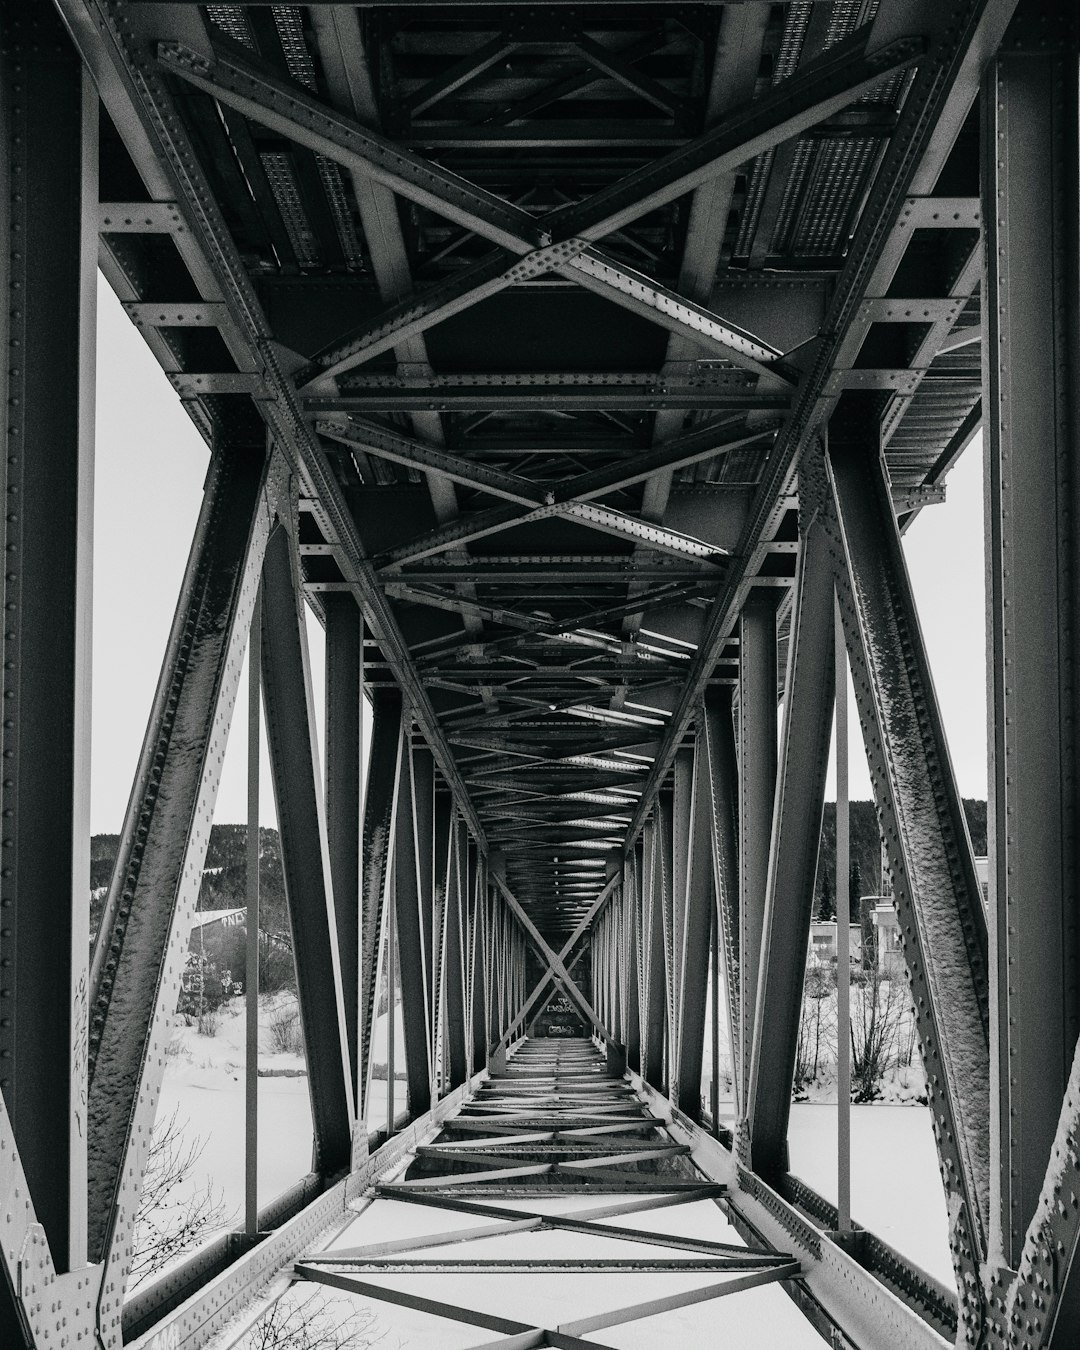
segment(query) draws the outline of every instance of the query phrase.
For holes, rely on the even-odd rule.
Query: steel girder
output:
[[[992,1173],[990,1230],[1004,1266],[1016,1268],[1040,1194],[1080,1027],[1077,851],[1075,632],[1079,599],[1075,526],[1080,399],[1074,369],[1080,334],[1076,224],[1078,197],[1076,37],[1063,12],[1023,5],[984,84],[984,206],[986,237],[988,540],[988,665],[991,695],[991,814],[995,824],[990,860],[997,995],[991,1011],[995,1114],[991,1126],[1001,1165]],[[1025,38],[1031,24],[1047,27],[1048,41],[1037,57]]]
[[[333,887],[322,794],[303,604],[290,528],[279,524],[268,542],[262,577],[262,637],[263,695],[297,980],[298,997],[307,1061],[315,1140],[315,1170],[331,1175],[349,1166],[356,1109]]]
[[[824,804],[825,779],[833,717],[832,619],[834,600],[834,558],[823,515],[827,505],[824,467],[819,449],[814,445],[807,450],[800,468],[800,551],[788,644],[782,743],[772,823],[746,1114],[753,1167],[764,1175],[787,1171],[787,1132]]]
[[[986,921],[963,813],[956,787],[897,532],[876,446],[876,423],[868,429],[860,403],[843,425],[830,425],[827,465],[838,522],[835,548],[840,604],[865,745],[894,886],[901,936],[911,982],[943,1176],[950,1197],[951,1245],[957,1272],[963,1333],[971,1341],[977,1340],[983,1311],[978,1271],[987,1254],[989,1198],[989,1000]]]
[[[738,725],[739,841],[739,1060],[732,1072],[738,1072],[743,1113],[749,1108],[751,1063],[764,927],[771,829],[776,778],[777,748],[776,692],[777,688],[777,611],[772,595],[752,598],[742,610],[739,627],[740,648]],[[747,1143],[744,1125],[740,1125],[740,1148]]]
[[[91,562],[94,445],[95,207],[97,196],[97,101],[54,13],[0,15],[0,228],[5,245],[0,259],[3,421],[0,478],[3,495],[3,677],[0,904],[0,1087],[35,1211],[58,1271],[77,1270],[87,1258],[87,1037],[90,1002],[86,877],[89,869]],[[8,1310],[0,1294],[0,1339]]]
[[[330,871],[333,887],[346,1033],[349,1047],[350,1079],[355,1102],[362,1102],[362,1080],[360,1072],[361,971],[361,840],[363,756],[361,708],[364,696],[364,628],[361,610],[350,595],[333,595],[324,600],[326,643],[326,810]]]
[[[249,582],[259,569],[257,556],[275,510],[295,529],[296,496],[302,496],[308,520],[316,520],[333,565],[344,579],[324,584],[351,587],[370,618],[371,672],[381,681],[389,668],[406,697],[383,688],[374,696],[390,710],[375,721],[394,726],[389,770],[373,767],[365,822],[363,912],[339,916],[334,901],[351,894],[356,840],[348,840],[349,801],[355,786],[354,737],[357,639],[347,626],[330,639],[348,673],[332,675],[341,758],[328,767],[329,820],[322,820],[298,607],[301,591],[294,541],[280,530],[271,543],[266,574],[272,578],[265,626],[268,703],[274,705],[275,786],[282,804],[283,834],[313,1072],[323,1174],[348,1156],[351,1082],[366,1082],[377,957],[387,923],[393,928],[392,960],[400,960],[404,979],[418,1000],[409,997],[411,1090],[418,1096],[436,1091],[440,1052],[452,1080],[468,1071],[468,1047],[476,1067],[500,1055],[523,1021],[526,932],[547,968],[542,985],[570,988],[576,960],[536,921],[545,911],[522,889],[520,897],[483,855],[488,845],[470,796],[479,778],[490,782],[516,757],[523,781],[537,766],[545,772],[573,758],[596,760],[625,751],[640,754],[635,769],[648,778],[628,829],[603,814],[599,851],[618,838],[625,844],[624,866],[600,891],[596,868],[584,883],[572,877],[579,858],[564,858],[552,871],[558,908],[581,917],[570,947],[590,932],[597,1029],[628,1049],[635,1038],[634,1011],[642,1066],[670,1097],[680,1092],[689,1111],[697,1111],[700,1095],[691,1085],[701,1051],[693,1052],[704,1016],[701,952],[690,944],[704,937],[725,953],[727,986],[741,1002],[730,1022],[754,1048],[738,1111],[749,1120],[748,1142],[755,1167],[782,1171],[785,1058],[790,1053],[791,1007],[781,1008],[770,991],[790,973],[796,983],[814,829],[794,827],[785,776],[804,777],[794,766],[804,762],[813,816],[819,797],[821,723],[797,727],[789,708],[778,794],[765,807],[763,790],[754,814],[769,827],[756,830],[752,851],[743,840],[743,898],[732,885],[739,863],[731,817],[737,788],[742,792],[745,826],[753,773],[775,763],[775,753],[748,754],[744,731],[753,725],[753,699],[745,679],[740,708],[741,776],[737,772],[731,735],[731,687],[708,683],[739,615],[748,615],[747,593],[761,583],[771,535],[791,508],[791,469],[801,453],[804,465],[808,432],[831,412],[841,397],[840,412],[833,419],[830,451],[831,498],[824,499],[824,527],[847,608],[848,631],[881,810],[891,824],[902,920],[908,926],[924,1048],[940,1074],[934,1075],[939,1138],[955,1222],[957,1262],[964,1298],[961,1334],[987,1343],[1040,1345],[1071,1334],[1075,1280],[1069,1278],[1076,1243],[1076,1217],[1061,1197],[1075,1187],[1077,1144],[1076,1067],[1069,1071],[1069,1042],[1075,1039],[1070,1001],[1071,928],[1062,944],[1069,953],[1063,969],[1036,994],[1000,970],[1001,1027],[1019,1028],[993,1037],[988,1033],[985,944],[978,927],[982,915],[967,862],[963,829],[906,587],[894,521],[896,504],[874,459],[895,425],[895,409],[910,394],[894,369],[859,376],[848,349],[860,331],[852,312],[869,296],[879,317],[870,322],[899,322],[881,303],[903,253],[893,227],[902,198],[930,196],[983,50],[992,47],[1008,6],[887,6],[871,33],[804,73],[808,77],[786,93],[796,102],[828,69],[839,83],[852,81],[860,63],[923,30],[931,37],[898,118],[899,134],[885,154],[844,267],[829,321],[799,380],[794,412],[786,421],[775,453],[751,485],[750,510],[740,517],[739,546],[704,625],[689,606],[675,617],[656,616],[660,635],[692,635],[677,660],[669,645],[661,672],[677,687],[649,694],[662,704],[659,733],[626,731],[574,738],[571,724],[550,724],[548,747],[558,757],[544,764],[536,727],[522,726],[518,739],[449,734],[444,703],[435,703],[436,675],[420,677],[416,656],[449,630],[421,626],[411,651],[397,619],[408,612],[400,596],[389,597],[361,543],[362,533],[304,415],[258,302],[216,213],[167,89],[139,46],[147,31],[122,3],[97,6],[101,39],[85,23],[84,7],[64,1],[114,110],[129,107],[115,71],[137,92],[141,124],[129,127],[133,144],[149,141],[173,178],[163,172],[149,186],[157,201],[144,208],[156,222],[168,217],[167,236],[176,244],[230,349],[246,353],[237,372],[173,371],[198,416],[217,429],[208,503],[218,501],[214,530],[199,537],[134,800],[121,872],[107,911],[107,952],[100,946],[95,961],[91,1131],[104,1120],[109,1137],[92,1159],[91,1185],[125,1187],[119,1218],[104,1207],[92,1213],[92,1225],[112,1236],[100,1311],[96,1314],[114,1343],[118,1334],[124,1224],[137,1188],[138,1150],[127,1147],[152,1117],[155,1069],[147,1067],[174,972],[169,965],[174,935],[193,901],[200,831],[212,803],[214,744],[225,719]],[[1062,629],[1061,615],[1070,620],[1072,562],[1061,568],[1054,597],[1046,597],[1047,562],[1034,543],[1037,522],[1055,516],[1055,529],[1039,542],[1054,555],[1068,559],[1068,411],[1075,390],[1045,352],[1072,348],[1075,287],[1058,288],[1073,298],[1048,318],[1056,341],[1035,351],[1033,314],[1046,316],[1045,281],[1032,263],[1015,267],[1012,277],[990,270],[1002,307],[996,323],[988,405],[995,420],[991,481],[997,536],[991,566],[1002,613],[1016,613],[1019,588],[1040,598],[1029,620],[1038,634]],[[1001,152],[991,172],[995,229],[1014,242],[1022,228],[1021,201],[1039,217],[1026,242],[1051,257],[1057,278],[1074,282],[1075,261],[1060,246],[1075,203],[1075,117],[1069,135],[1053,139],[1075,105],[1075,69],[1065,76],[1076,40],[1066,37],[1057,52],[1030,58],[1021,43],[1003,53],[992,79],[994,104],[987,142]],[[1022,891],[1068,891],[1071,790],[1067,770],[1072,743],[1062,743],[1056,832],[1046,836],[1027,832],[1033,803],[1044,804],[1041,788],[1027,769],[1013,777],[1007,770],[1017,753],[1007,718],[1016,715],[1026,743],[1039,732],[1033,709],[1070,706],[1067,637],[1057,636],[1058,669],[1050,671],[1017,619],[1003,619],[992,650],[1000,716],[996,722],[1001,811],[1017,828],[999,842],[999,872],[1004,900],[998,919],[1003,939],[999,960],[1017,956],[1029,987],[1031,964],[1040,969],[1030,934],[1009,927]],[[554,227],[606,230],[724,163],[719,149],[732,126],[726,121],[586,201],[540,214],[504,202],[500,195],[462,194],[458,184],[442,183],[458,196],[458,212],[490,209],[509,235],[538,219]],[[815,1297],[842,1301],[840,1274],[872,1305],[873,1290],[751,1173],[734,1166],[751,1220],[799,1231],[808,1249],[816,1242]],[[614,275],[585,250],[569,247],[564,259],[539,238],[533,265],[589,263],[588,284],[628,288],[631,309],[670,307],[661,324],[687,339],[686,329],[711,317],[687,304],[677,314],[673,294],[661,282],[645,288],[621,263]],[[522,856],[533,861],[548,842],[577,851],[592,818],[591,807],[564,821],[562,808],[510,810],[506,801],[493,807],[492,838],[519,840]],[[685,555],[702,556],[666,514],[660,522],[606,505],[579,517],[589,527]],[[789,641],[788,699],[815,707],[828,703],[804,652],[800,654],[814,527],[803,528],[795,628]],[[448,466],[437,416],[415,428],[406,450],[418,459],[436,512],[434,530],[461,527],[439,476]],[[1007,404],[1038,384],[1055,389],[1057,418],[1032,453],[1022,457],[1032,479],[1016,479],[1012,440],[1049,415],[1033,406],[1020,429]],[[24,1304],[48,1287],[55,1253],[33,1264],[34,1228],[20,1229],[30,1241],[19,1257],[3,1252],[11,1290],[18,1281]],[[540,671],[531,693],[562,680],[634,679],[645,663],[576,665],[573,661]],[[0,1107],[0,1156],[8,1157],[4,1194],[24,1186],[16,1107],[14,1127]],[[433,661],[445,685],[509,678],[514,667]],[[262,434],[251,435],[256,423],[239,410],[250,391],[265,397],[263,411],[276,432],[273,474],[267,482]],[[1002,1251],[993,1230],[999,1208],[985,1141],[995,1128],[1011,1169],[1001,1185]],[[287,1224],[235,1278],[251,1282],[290,1249]],[[881,405],[859,404],[843,392],[860,381],[902,394],[881,426]],[[657,437],[644,499],[655,504],[676,447]],[[598,492],[623,493],[637,484],[631,457],[600,471]],[[988,1067],[991,1052],[1010,1067],[1000,1070],[1010,1102],[995,1125],[988,1105],[994,1076]],[[20,767],[16,825],[30,829],[33,808],[32,766]],[[462,479],[470,491],[483,480],[519,492],[525,475],[491,467]],[[7,577],[5,599],[20,587],[19,570],[41,565],[30,526],[15,578]],[[1056,1038],[1052,1072],[1034,1063],[1028,1047],[1043,1033]],[[78,1293],[55,1286],[71,1308],[97,1296],[97,1272],[90,1268]],[[420,331],[388,330],[384,340],[401,362]],[[952,322],[954,296],[928,296],[933,326]],[[934,1343],[890,1306],[890,1336],[897,1325],[912,1344]],[[77,562],[66,559],[51,579],[58,595],[70,595]],[[46,469],[36,462],[21,486],[29,521],[36,520],[33,474]],[[474,624],[487,622],[473,592],[458,595],[461,611]],[[386,249],[373,264],[388,274],[404,263],[404,247]],[[29,686],[12,741],[36,725]],[[81,499],[71,483],[71,460],[52,466],[77,510]],[[769,842],[767,879],[746,884],[752,862],[761,873],[761,834]],[[1033,157],[1009,147],[1021,123],[1037,149]],[[334,948],[359,946],[359,968],[354,979]],[[32,916],[12,940],[23,946],[23,967],[33,948]],[[1066,903],[1044,902],[1049,923],[1070,923]],[[711,868],[698,875],[698,832],[711,844]],[[706,694],[696,750],[687,749],[686,734]],[[1054,188],[1042,200],[1041,164],[1052,160]],[[123,1042],[133,1026],[140,1030],[142,1061]],[[1006,658],[1033,697],[1006,683]],[[57,401],[56,416],[70,421],[75,395]],[[58,1245],[63,1242],[61,1217],[43,1217]],[[762,961],[753,959],[758,923],[773,939],[762,941]],[[767,575],[777,591],[787,591],[791,572]],[[187,315],[176,319],[180,327],[207,326],[205,316]],[[68,988],[76,987],[79,956],[74,939]],[[592,612],[621,617],[622,597]],[[900,484],[897,498],[917,504],[926,498]],[[730,323],[723,341],[729,347],[747,335]],[[1010,365],[1036,368],[1022,388]],[[796,903],[784,909],[780,891],[792,880]],[[49,1089],[69,1100],[78,1078]],[[414,723],[422,726],[430,751],[412,742]],[[183,201],[184,227],[176,227],[175,187]],[[994,1260],[1021,1265],[1016,1280],[1006,1268],[994,1272]],[[73,103],[68,103],[64,144],[70,149]],[[191,588],[199,583],[199,566],[213,575],[201,593]],[[751,641],[742,652],[743,674],[752,671]],[[772,352],[746,353],[758,366],[768,365]],[[826,591],[823,571],[814,568],[816,597]],[[68,1008],[53,1009],[52,1028],[70,1017]],[[136,958],[146,961],[148,975],[130,975]],[[1064,1091],[1064,1105],[1051,1142],[1056,1104]],[[649,444],[648,428],[634,430],[639,447]],[[1003,878],[1017,864],[1015,895]],[[747,119],[762,115],[761,99],[749,105]],[[779,1047],[767,1075],[761,1072],[772,1046]],[[873,1324],[837,1321],[874,1335]],[[198,37],[202,20],[193,12],[188,27]],[[114,44],[115,65],[96,43]],[[629,944],[640,946],[640,960],[628,961]],[[54,732],[67,756],[66,727]],[[749,941],[735,943],[733,919]],[[913,1275],[904,1297],[917,1303]],[[414,175],[422,164],[415,159],[401,162]],[[77,668],[78,637],[67,642]],[[1040,1187],[1043,1154],[1052,1166]],[[44,641],[38,632],[23,634],[27,644]],[[384,303],[396,298],[389,284],[382,287]],[[944,982],[958,970],[959,992]],[[286,485],[287,460],[299,477]],[[492,684],[482,685],[482,699],[493,700]],[[358,635],[363,666],[366,622]],[[762,257],[760,242],[754,244],[750,264]],[[71,225],[70,200],[58,203]],[[73,818],[78,804],[77,784],[71,790]],[[550,481],[575,483],[570,471]],[[832,1262],[833,1285],[820,1272]],[[382,204],[393,215],[397,209],[388,195]],[[965,275],[977,267],[969,250]],[[306,1181],[308,1188],[322,1184],[326,1175]],[[342,29],[322,14],[318,24]],[[962,200],[956,212],[971,225]],[[350,1023],[349,1005],[363,1003]],[[704,923],[715,905],[717,922]],[[745,966],[737,961],[738,947],[746,954]],[[1029,1156],[1024,1140],[1037,1139]],[[468,575],[450,584],[471,585]]]

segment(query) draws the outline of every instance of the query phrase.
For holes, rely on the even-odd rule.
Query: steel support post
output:
[[[431,838],[417,839],[414,794],[413,759],[409,743],[410,731],[406,722],[402,727],[399,749],[398,800],[395,819],[394,866],[395,915],[401,990],[401,1013],[404,1039],[410,1115],[424,1114],[430,1107],[432,1074],[429,1050],[429,1023],[426,968],[421,907],[420,857],[424,854],[430,872]]]
[[[709,949],[714,907],[712,868],[712,828],[709,810],[709,768],[703,730],[699,727],[697,746],[693,754],[692,794],[688,809],[690,828],[689,855],[685,881],[684,921],[678,958],[681,965],[679,1023],[679,1059],[676,1104],[693,1121],[700,1121],[702,1114],[701,1092],[706,1018],[708,1014]]]
[[[951,767],[880,453],[876,408],[858,398],[830,425],[827,464],[839,520],[837,585],[867,757],[894,884],[900,931],[909,973],[951,1223],[951,1243],[960,1294],[962,1338],[977,1338],[983,1303],[977,1268],[985,1257],[989,1196],[989,1029],[986,924],[967,831]]]
[[[467,945],[464,939],[467,915],[467,832],[463,820],[454,812],[451,828],[451,841],[446,900],[445,979],[444,985],[447,1069],[449,1086],[453,1088],[465,1081],[468,1070],[466,1041]]]
[[[485,985],[484,980],[484,908],[486,888],[482,873],[482,859],[474,842],[470,840],[468,846],[467,890],[469,990],[471,1060],[470,1075],[485,1069],[487,1062]]]
[[[360,1067],[360,838],[362,770],[363,626],[362,612],[351,595],[331,594],[324,596],[326,659],[325,673],[326,723],[326,819],[346,1029],[350,1060],[351,1079],[359,1101]]]
[[[664,1080],[665,1092],[671,1095],[673,1078],[677,1071],[677,1032],[675,992],[674,909],[675,794],[673,789],[659,794],[657,799],[655,849],[658,914],[663,957],[664,1021],[664,1041],[666,1049]]]
[[[781,757],[776,788],[747,1110],[753,1167],[764,1176],[787,1171],[787,1136],[823,810],[832,723],[834,571],[831,544],[820,518],[828,494],[820,450],[815,444],[806,451],[800,471],[800,548],[788,647]]]
[[[738,1071],[738,1049],[740,1042],[741,991],[738,841],[738,772],[731,687],[723,686],[706,692],[702,710],[704,741],[703,748],[708,758],[708,810],[711,827],[713,884],[726,994],[729,1048],[736,1117],[740,1114],[744,1097]]]
[[[370,1082],[372,1036],[374,1030],[380,954],[384,937],[385,910],[390,879],[400,742],[403,716],[402,697],[395,688],[377,688],[372,701],[373,717],[372,737],[364,796],[360,990],[361,996],[361,1037],[360,1080],[364,1090],[359,1114],[366,1116]]]
[[[1080,879],[1077,868],[1080,833],[1077,636],[1080,625],[1080,395],[1080,271],[1077,233],[1080,162],[1076,19],[1069,6],[1023,3],[983,83],[983,218],[986,223],[984,386],[987,514],[988,648],[991,849],[989,887],[996,996],[991,1005],[991,1054],[996,1110],[992,1120],[991,1257],[1015,1269],[1042,1187],[1080,1027]]]
[[[96,94],[51,5],[8,6],[0,18],[0,248],[3,425],[0,476],[3,493],[3,690],[0,901],[0,1082],[29,1190],[58,1271],[83,1267],[87,1252],[87,1038],[89,1003],[89,806],[98,108]],[[0,1340],[5,1339],[4,1286],[0,1279]]]
[[[250,626],[248,648],[247,803],[247,827],[245,845],[246,882],[245,933],[245,1145],[244,1159],[245,1185],[244,1232],[253,1239],[258,1232],[258,1069],[259,1045],[260,881],[261,830],[260,821],[262,614],[261,597],[257,597]]]
[[[777,769],[777,660],[776,603],[772,593],[753,595],[744,606],[739,621],[740,656],[739,673],[739,855],[740,985],[739,1058],[733,1069],[739,1076],[743,1119],[751,1102],[749,1088],[759,969],[765,913],[773,807]],[[740,1149],[744,1140],[744,1130],[740,1128]]]
[[[642,995],[643,943],[641,916],[643,849],[642,840],[637,840],[625,867],[622,897],[627,916],[627,954],[628,974],[627,1017],[625,1045],[628,1065],[636,1072],[641,1072],[641,1017]]]
[[[659,1091],[663,1091],[665,1074],[664,1064],[667,1018],[666,964],[664,955],[663,888],[663,863],[660,825],[654,816],[645,826],[645,869],[643,875],[643,904],[642,960],[644,967],[645,1020],[642,1077]]]
[[[682,1055],[681,1050],[682,1032],[684,944],[690,881],[694,767],[694,751],[685,747],[677,753],[673,771],[671,834],[670,928],[668,945],[670,953],[669,979],[670,1029],[669,1093],[674,1101],[678,1101]]]
[[[298,582],[298,562],[289,529],[279,524],[267,546],[262,585],[264,706],[297,980],[299,1007],[305,1043],[315,1142],[315,1169],[327,1176],[349,1166],[355,1110],[338,947],[338,936],[327,839],[303,605]]]
[[[433,839],[434,861],[433,881],[432,952],[429,969],[431,1054],[435,1085],[440,1094],[446,1089],[447,1067],[445,1052],[445,990],[448,976],[446,966],[446,942],[448,919],[448,903],[455,808],[449,792],[441,791],[434,794]]]
[[[215,452],[122,835],[112,883],[93,955],[89,1099],[89,1237],[91,1258],[107,1262],[98,1314],[106,1346],[119,1345],[121,1307],[144,1168],[192,917],[196,906],[223,757],[271,518],[266,496],[266,446],[222,445]]]

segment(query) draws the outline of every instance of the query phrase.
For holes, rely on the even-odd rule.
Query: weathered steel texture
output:
[[[642,884],[642,959],[644,976],[643,997],[642,1076],[657,1090],[663,1090],[665,1070],[664,1066],[667,1017],[666,965],[664,955],[664,926],[662,910],[664,885],[662,847],[658,822],[651,820],[645,830]]]
[[[363,621],[361,611],[351,595],[330,595],[324,601],[326,644],[326,822],[346,1029],[354,1094],[360,1091],[360,1024],[361,802],[362,798],[361,707],[363,695]]]
[[[1080,1025],[1078,899],[1077,715],[1076,639],[1080,585],[1077,530],[1080,397],[1075,368],[1080,344],[1080,299],[1076,223],[1080,209],[1076,16],[1052,6],[1022,4],[983,85],[983,182],[986,229],[986,342],[984,350],[988,508],[987,560],[992,819],[989,890],[995,934],[997,998],[991,1009],[995,1110],[992,1125],[1000,1163],[991,1179],[991,1241],[1004,1265],[1015,1269],[1040,1195]]]
[[[445,1001],[446,1055],[445,1068],[450,1088],[456,1087],[465,1080],[467,1069],[466,1034],[467,955],[468,951],[466,922],[467,914],[467,841],[463,824],[455,814],[451,827],[451,844],[446,899],[445,978],[443,996]]]
[[[374,691],[372,701],[373,721],[371,745],[365,789],[362,849],[363,869],[362,890],[360,996],[360,1080],[363,1087],[363,1107],[366,1111],[371,1065],[371,1050],[377,993],[378,966],[384,935],[385,912],[394,846],[395,820],[403,710],[400,693],[393,688],[379,688]]]
[[[730,1057],[732,1067],[732,1088],[737,1113],[745,1100],[737,1071],[741,1018],[740,906],[738,848],[738,769],[731,687],[708,690],[702,705],[702,740],[698,743],[708,759],[708,809],[711,825],[712,875],[719,939],[722,949]]]
[[[701,1092],[706,1018],[709,1014],[708,991],[711,928],[715,909],[712,868],[712,821],[710,809],[709,764],[703,729],[699,728],[697,744],[693,753],[692,795],[689,810],[690,823],[689,860],[687,869],[684,923],[678,955],[681,966],[679,1024],[679,1064],[677,1092],[671,1095],[679,1107],[691,1120],[700,1121],[702,1112]]]
[[[356,1113],[338,947],[338,934],[325,821],[302,595],[297,584],[297,562],[289,528],[281,523],[270,536],[263,569],[262,594],[263,627],[262,640],[264,701],[269,749],[308,1072],[315,1145],[315,1170],[329,1176],[348,1165]]]
[[[427,970],[424,947],[422,906],[425,894],[419,876],[421,856],[430,872],[430,832],[423,840],[417,837],[413,790],[413,764],[406,722],[402,727],[399,752],[398,797],[395,820],[393,883],[401,995],[400,1013],[403,1029],[410,1112],[421,1113],[429,1108],[432,1093]]]
[[[736,1071],[740,1079],[741,1119],[747,1116],[750,1104],[749,1086],[768,879],[770,840],[777,769],[777,615],[774,597],[766,593],[751,598],[741,612],[739,630],[738,783],[739,787],[739,1053]]]
[[[92,1258],[107,1262],[98,1315],[107,1346],[118,1344],[121,1305],[147,1148],[165,1061],[163,1049],[178,994],[183,957],[198,895],[218,783],[271,518],[267,495],[267,452],[260,446],[220,445],[214,456],[118,852],[114,876],[94,953],[90,1020],[89,1155],[89,1248]]]
[[[672,806],[672,865],[669,993],[670,1004],[672,1060],[669,1089],[672,1099],[678,1101],[682,1051],[683,971],[685,951],[685,937],[689,897],[693,820],[694,750],[685,746],[677,755],[673,775]]]
[[[1080,1050],[1078,1046],[1068,1080],[1042,1189],[1021,1249],[1015,1277],[1009,1269],[998,1266],[990,1271],[984,1340],[987,1350],[1066,1350],[1075,1343],[1080,1322],[1080,1268],[1076,1262],[1080,1243],[1080,1208],[1075,1201],[1080,1187]]]
[[[800,556],[789,633],[781,756],[775,797],[747,1109],[753,1166],[763,1176],[787,1170],[787,1132],[820,839],[833,712],[832,624],[834,600],[834,565],[831,543],[820,515],[829,506],[821,450],[812,446],[804,457],[800,473]]]
[[[821,334],[795,404],[754,493],[732,568],[708,618],[693,665],[674,708],[629,831],[631,841],[643,827],[655,795],[667,773],[753,579],[760,541],[776,525],[799,458],[813,431],[827,418],[834,401],[825,395],[835,356],[865,296],[886,294],[903,252],[894,248],[898,219],[910,193],[931,193],[974,100],[986,55],[997,46],[1015,6],[1015,0],[957,0],[945,5],[932,0],[915,0],[910,4],[884,7],[877,17],[869,45],[874,46],[902,32],[923,31],[930,39],[929,53],[919,64],[894,132],[863,207],[820,330]]]
[[[446,1036],[444,991],[447,983],[446,948],[448,921],[448,900],[456,813],[449,793],[439,792],[434,794],[434,809],[432,830],[433,844],[432,915],[432,948],[428,971],[431,1015],[431,1054],[436,1086],[444,1082],[446,1074],[445,1054]]]
[[[3,549],[3,690],[0,901],[0,1085],[36,1213],[58,1270],[79,1269],[86,1261],[88,931],[90,690],[96,285],[97,99],[56,15],[45,7],[0,15],[0,278],[4,299],[0,312],[0,395],[6,413],[0,433]]]
[[[468,975],[469,987],[468,998],[469,1014],[470,1076],[487,1068],[486,1020],[487,1016],[484,971],[484,899],[486,892],[486,880],[478,852],[470,842],[468,847],[469,863],[466,872],[467,885],[466,926],[469,971]]]
[[[643,956],[641,910],[641,887],[642,849],[640,845],[635,847],[626,863],[620,897],[626,923],[626,935],[624,958],[626,962],[627,1012],[624,1045],[628,1067],[637,1072],[641,1072],[641,1028]]]
[[[229,333],[246,371],[261,372],[254,404],[311,501],[324,534],[334,542],[337,560],[348,582],[363,596],[366,620],[400,686],[406,690],[414,714],[478,840],[484,835],[392,610],[378,585],[344,492],[314,434],[302,414],[293,379],[284,368],[266,317],[186,128],[155,64],[149,42],[162,36],[162,18],[189,37],[205,44],[205,29],[192,10],[182,16],[128,6],[119,0],[56,0],[96,81],[102,99],[145,178],[153,199],[178,204],[175,239],[202,299],[227,301],[232,322]]]
[[[840,602],[865,746],[894,886],[900,933],[912,987],[942,1170],[950,1206],[950,1239],[961,1297],[961,1329],[968,1340],[977,1339],[982,1303],[977,1267],[987,1254],[990,1104],[987,939],[982,900],[893,513],[877,450],[877,426],[855,410],[847,427],[831,426],[826,463],[838,518],[836,561]]]

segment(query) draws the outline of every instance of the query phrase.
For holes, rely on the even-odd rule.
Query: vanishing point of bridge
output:
[[[288,1284],[341,1288],[474,1328],[476,1346],[598,1346],[614,1326],[650,1327],[702,1300],[718,1345],[730,1310],[759,1286],[837,1347],[1073,1347],[1080,1343],[1080,335],[1080,52],[1071,0],[632,0],[521,5],[451,0],[293,5],[11,0],[0,9],[0,273],[4,289],[0,901],[0,1342],[6,1350],[187,1350],[226,1345]],[[261,1212],[250,1189],[243,1223],[126,1300],[134,1225],[228,729],[240,693],[254,723],[265,710],[310,1083],[316,1149],[310,1174]],[[838,670],[849,663],[893,886],[948,1211],[956,1295],[790,1174],[787,1126]],[[204,496],[97,941],[88,948],[88,821],[95,291],[99,266],[210,448]],[[984,908],[901,550],[907,524],[943,498],[949,469],[981,427],[985,445],[990,884]],[[445,1271],[522,1274],[542,1293],[569,1271],[678,1278],[676,1291],[532,1323],[453,1303]],[[371,1134],[372,1048],[384,951],[399,966],[409,1112]],[[525,1035],[557,995],[592,1037],[564,1043]],[[311,688],[303,605],[326,628],[326,692]],[[709,1100],[722,1028],[729,1034],[734,1113]],[[325,765],[315,735],[314,698],[325,698]]]

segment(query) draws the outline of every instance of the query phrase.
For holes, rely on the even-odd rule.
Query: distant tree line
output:
[[[858,912],[856,906],[861,895],[879,895],[881,883],[880,836],[875,805],[870,801],[851,801],[849,805],[850,849],[849,894],[851,899],[853,919]],[[836,895],[835,861],[836,855],[836,818],[835,803],[828,802],[825,806],[815,890],[814,912],[822,920],[835,917]],[[987,805],[985,800],[965,798],[962,801],[974,854],[981,857],[987,850]]]
[[[226,910],[247,907],[246,849],[247,826],[238,824],[214,824],[211,830],[198,904],[198,910]],[[271,934],[289,934],[289,924],[278,830],[261,827],[259,873],[260,929]],[[90,873],[91,901],[91,933],[97,932],[120,842],[118,834],[100,834],[92,837]]]
[[[246,825],[214,824],[211,831],[198,905],[199,910],[224,910],[246,907]],[[880,893],[880,842],[875,806],[870,800],[850,802],[851,863],[849,884],[853,907],[860,896]],[[289,925],[278,830],[260,828],[260,928],[268,934],[288,936]],[[835,915],[835,804],[826,802],[815,890],[815,915],[825,920]],[[91,933],[97,932],[118,848],[118,834],[98,834],[91,839]],[[966,798],[962,799],[975,855],[986,854],[986,801]]]

